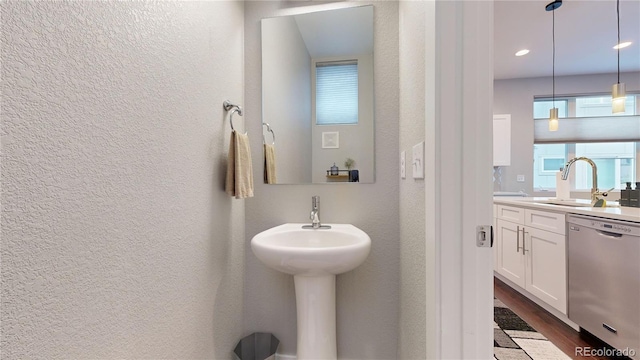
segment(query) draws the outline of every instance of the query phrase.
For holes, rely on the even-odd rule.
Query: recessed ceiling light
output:
[[[621,49],[629,46],[633,43],[629,41],[625,42],[623,42],[619,44],[614,46],[613,49]]]
[[[515,56],[523,56],[529,53],[529,50],[528,49],[525,49],[521,50],[515,53]]]

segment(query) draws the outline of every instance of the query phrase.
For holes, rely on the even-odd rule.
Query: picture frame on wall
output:
[[[339,132],[322,132],[322,148],[325,149],[335,149],[339,148]]]

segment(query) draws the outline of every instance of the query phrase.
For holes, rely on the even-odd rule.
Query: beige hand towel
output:
[[[249,197],[253,197],[253,179],[251,154],[248,135],[232,131],[229,150],[226,183],[225,187],[227,193],[237,199],[241,199]]]
[[[268,144],[264,144],[264,182],[267,184],[276,184],[276,174],[275,153],[275,146]]]

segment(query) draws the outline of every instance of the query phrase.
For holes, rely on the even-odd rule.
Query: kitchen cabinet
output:
[[[511,162],[511,118],[510,114],[493,115],[493,166],[509,166]]]
[[[564,214],[502,205],[497,205],[496,239],[497,253],[496,264],[497,272],[518,286],[552,306],[564,314],[567,314],[566,227]]]

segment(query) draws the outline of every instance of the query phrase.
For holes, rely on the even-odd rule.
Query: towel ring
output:
[[[275,134],[273,130],[268,123],[263,122],[262,125],[267,127],[267,131],[272,133],[272,145],[275,145]],[[263,132],[263,143],[266,144],[266,140]]]
[[[233,109],[233,110],[230,115],[230,124],[232,131],[235,131],[233,124],[233,117],[234,113],[236,113],[241,116],[243,116],[243,112],[241,107],[238,105],[232,104],[229,100],[225,100],[223,103],[223,108],[227,111]],[[245,134],[247,133],[245,130]]]

